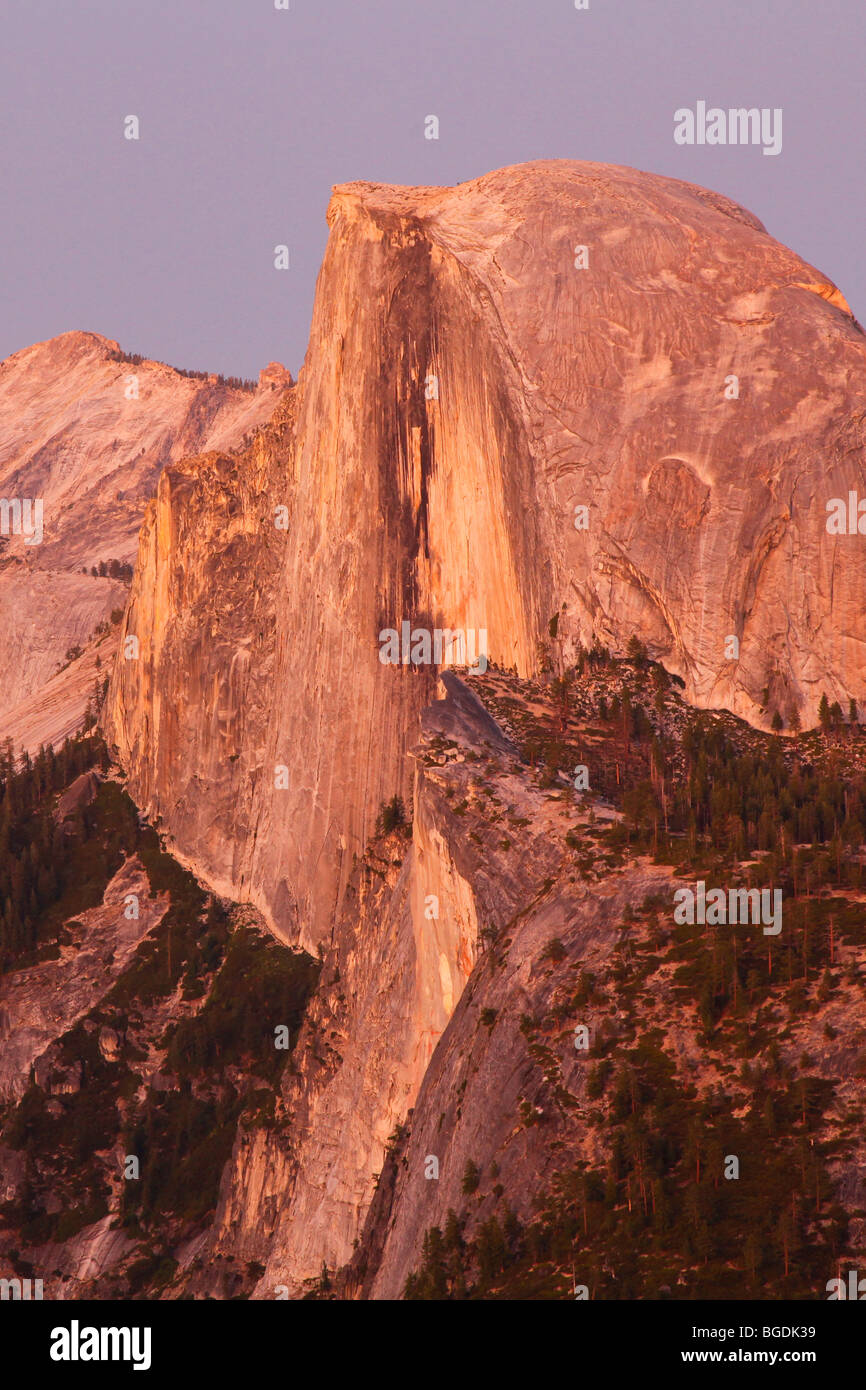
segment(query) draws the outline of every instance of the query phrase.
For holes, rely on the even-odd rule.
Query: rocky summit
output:
[[[454,188],[335,187],[306,360],[296,383],[273,363],[253,389],[127,357],[110,340],[75,333],[17,354],[0,367],[0,484],[12,499],[45,498],[42,541],[23,522],[0,558],[0,604],[21,606],[20,661],[0,645],[0,735],[13,738],[0,771],[1,1038],[13,1039],[0,1066],[0,1255],[55,1273],[64,1297],[443,1298],[610,1298],[817,1297],[841,1258],[866,1259],[866,1165],[862,1136],[866,656],[857,628],[866,604],[859,498],[865,494],[866,338],[838,289],[721,193],[625,168],[556,160],[502,170]],[[706,886],[744,909],[742,920],[704,913]],[[674,916],[678,891],[701,884],[699,919]],[[761,896],[780,904],[768,933]]]
[[[71,332],[17,352],[0,364],[0,654],[0,734],[34,750],[43,742],[60,740],[80,723],[95,674],[92,653],[80,664],[98,625],[125,604],[143,512],[164,466],[206,448],[236,446],[274,411],[274,389],[290,380],[286,372],[265,374],[259,388],[206,373],[187,373],[122,350],[118,343],[90,332]],[[71,671],[59,689],[53,678],[64,665]]]

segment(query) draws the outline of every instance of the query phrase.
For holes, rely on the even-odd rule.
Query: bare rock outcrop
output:
[[[91,1009],[126,968],[140,942],[162,919],[169,903],[166,895],[152,896],[142,864],[129,858],[107,885],[102,905],[87,910],[67,926],[67,939],[52,958],[28,967],[7,972],[0,980],[0,1100],[23,1095],[32,1076],[40,1085],[45,1079],[39,1060],[48,1047]],[[131,918],[124,909],[130,895],[135,895],[141,906],[137,916]],[[76,784],[79,796],[85,790]]]
[[[71,332],[21,350],[0,363],[0,498],[9,508],[0,507],[0,733],[32,748],[34,735],[57,743],[80,720],[89,691],[81,698],[69,687],[64,707],[41,694],[70,649],[83,649],[100,621],[125,603],[127,587],[115,579],[92,577],[90,568],[112,560],[126,565],[134,559],[143,512],[163,467],[203,448],[232,448],[268,418],[291,377],[273,363],[254,392],[221,383],[217,377],[192,377],[158,362],[126,357],[115,342],[93,333]],[[30,729],[27,706],[42,701],[41,715]]]

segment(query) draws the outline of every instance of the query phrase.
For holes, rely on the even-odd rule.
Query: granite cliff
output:
[[[202,448],[234,446],[272,414],[277,391],[289,383],[288,373],[264,371],[258,390],[227,384],[215,376],[186,374],[164,364],[124,353],[116,342],[89,332],[71,332],[21,350],[0,363],[0,499],[29,505],[20,521],[13,510],[0,515],[0,735],[34,750],[41,741],[59,741],[79,724],[95,676],[95,660],[66,662],[67,652],[86,650],[97,625],[126,601],[127,584],[104,573],[90,574],[101,565],[130,566],[135,557],[142,515],[164,466]],[[36,502],[41,506],[40,536],[34,533]],[[66,663],[71,674],[57,682],[57,670]]]
[[[107,725],[139,803],[160,815],[179,852],[228,892],[255,901],[280,936],[312,946],[329,935],[342,905],[353,855],[363,850],[382,799],[409,788],[407,752],[432,691],[429,665],[382,665],[379,634],[408,620],[419,628],[484,632],[489,660],[529,676],[553,614],[560,661],[596,640],[621,652],[635,631],[699,706],[729,709],[756,723],[815,724],[820,694],[845,701],[866,691],[863,644],[857,630],[866,584],[866,564],[856,536],[828,535],[826,503],[862,486],[865,337],[831,282],[772,239],[753,216],[716,193],[626,169],[552,161],[502,171],[454,189],[401,189],[356,183],[335,189],[306,362],[294,395],[292,431],[212,476],[204,463],[167,471],[146,520],[125,632],[139,640],[141,657],[117,664]],[[278,576],[257,585],[257,554]],[[226,513],[232,521],[214,536],[208,518]],[[237,590],[240,536],[248,582]],[[273,624],[259,622],[261,604],[273,606]]]
[[[563,1296],[573,1230],[557,1225],[566,1153],[578,1156],[584,1232],[604,1220],[609,1260],[638,1295],[656,1296],[687,1246],[687,1297],[702,1289],[700,1239],[671,1223],[665,1268],[630,1265],[638,1201],[648,1229],[666,1202],[685,1203],[696,1123],[725,1143],[770,1145],[776,1119],[760,1120],[768,1088],[791,1131],[779,1153],[790,1171],[798,1138],[825,1148],[848,1213],[863,1207],[863,1149],[853,1134],[859,1073],[864,769],[857,709],[866,692],[860,622],[866,567],[856,536],[827,531],[828,503],[862,489],[866,339],[837,289],[723,195],[627,169],[552,160],[501,171],[453,189],[350,184],[334,190],[305,366],[246,444],[212,434],[167,460],[146,510],[102,723],[117,776],[174,856],[215,894],[258,912],[282,947],[318,955],[322,972],[268,1106],[233,1129],[207,1231],[174,1233],[169,1294],[299,1296],[330,1270],[339,1293],[386,1299],[408,1290],[487,1288],[508,1262],[550,1263],[542,1296]],[[741,882],[785,882],[797,921],[781,950],[678,937],[668,929],[673,874],[722,872]],[[832,1180],[804,1153],[798,1231],[812,1243],[803,1289],[844,1242],[842,1217],[825,1220]],[[473,675],[459,652],[433,663],[423,637],[440,631],[473,633],[490,666]],[[660,1155],[651,1134],[617,1129],[656,1094],[677,1139]],[[765,1187],[767,1220],[782,1221],[787,1197],[774,1170],[754,1169],[750,1200]],[[113,1287],[127,1255],[97,1231],[103,1253],[95,1288]],[[508,1198],[508,1258],[479,1256]],[[782,1043],[765,1073],[750,1071],[773,1012]],[[384,662],[384,633],[412,630],[410,659]],[[804,1072],[801,1133],[785,1109],[798,1067]],[[848,711],[814,734],[822,693]],[[43,1040],[44,1012],[22,981],[34,1039]],[[574,1030],[587,1021],[593,1064],[575,1053]],[[719,1224],[702,1189],[694,1229]],[[812,918],[805,889],[839,896]],[[743,1274],[720,1234],[717,1267]],[[484,1268],[464,1268],[457,1256],[471,1246]],[[585,763],[590,781],[582,797],[572,774]],[[586,1278],[599,1289],[611,1278],[600,1264]],[[863,1250],[863,1229],[852,1223],[849,1250]],[[550,1208],[532,1237],[536,1198]],[[162,1047],[154,1024],[139,1050]],[[449,1274],[437,1263],[447,1227]],[[748,1116],[731,1135],[720,1116]]]

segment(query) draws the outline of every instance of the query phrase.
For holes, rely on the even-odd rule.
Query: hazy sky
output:
[[[287,13],[264,0],[2,0],[0,356],[72,328],[92,328],[126,347],[181,366],[252,376],[272,358],[297,371],[306,348],[315,281],[327,237],[325,214],[331,184],[357,179],[450,185],[528,159],[558,157],[614,162],[690,180],[727,193],[757,214],[769,230],[836,281],[861,321],[866,321],[864,55],[866,0],[592,0],[586,12],[563,0],[293,0]],[[775,158],[752,146],[676,146],[673,112],[702,100],[710,106],[783,108],[783,151]],[[140,119],[140,141],[125,140],[122,121],[131,113]],[[273,247],[290,246],[291,270],[275,271]],[[424,139],[424,118],[439,116],[440,140]]]

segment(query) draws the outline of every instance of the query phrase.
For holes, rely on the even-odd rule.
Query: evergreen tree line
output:
[[[692,858],[701,844],[708,845],[734,863],[765,851],[774,872],[796,872],[798,859],[806,865],[798,846],[806,846],[811,888],[831,880],[840,886],[860,887],[862,866],[856,853],[866,838],[866,779],[858,770],[847,775],[800,760],[791,767],[779,742],[771,742],[759,752],[741,752],[719,726],[700,714],[685,728],[680,746],[685,758],[685,777],[676,773],[670,742],[650,735],[650,777],[630,787],[624,794],[623,805],[631,835],[646,848],[651,844],[666,857],[673,848],[670,836],[678,837]]]
[[[718,1087],[703,1096],[677,1078],[673,1062],[661,1051],[656,1038],[646,1038],[616,1063],[616,1052],[597,1065],[587,1097],[607,1104],[588,1118],[602,1136],[607,1159],[596,1169],[584,1161],[555,1175],[549,1189],[535,1199],[536,1218],[521,1222],[504,1198],[503,1184],[487,1185],[500,1174],[494,1162],[484,1187],[498,1208],[468,1234],[469,1211],[448,1211],[445,1226],[426,1229],[420,1265],[407,1279],[403,1297],[412,1300],[457,1300],[489,1297],[563,1297],[563,1280],[586,1285],[591,1298],[680,1297],[733,1298],[747,1290],[752,1297],[813,1297],[844,1245],[847,1223],[815,1139],[834,1088],[817,1077],[794,1075],[772,1048],[766,1064],[744,1065],[741,1078],[751,1088],[751,1105],[742,1119],[731,1115],[731,1098]],[[484,1175],[468,1160],[461,1188],[465,1197],[475,1196]],[[727,1155],[738,1155],[739,1175],[736,1181],[726,1179]]]
[[[0,755],[0,969],[6,970],[18,959],[33,951],[38,943],[40,917],[62,898],[69,865],[83,829],[80,816],[73,820],[71,831],[57,824],[52,813],[52,799],[96,763],[107,768],[107,751],[91,738],[81,736],[66,740],[57,753],[50,747],[41,747],[34,758],[25,752],[16,760],[11,740],[7,740]]]
[[[206,371],[175,367],[142,354],[119,351],[110,351],[108,355],[111,360],[134,366],[147,362],[155,362],[159,365],[165,365],[182,377],[198,380],[207,380],[214,374],[218,385],[249,392],[256,391],[258,384],[256,380],[233,376],[226,376],[221,373],[213,374]]]
[[[91,566],[89,572],[92,577],[108,577],[126,582],[131,581],[133,574],[133,566],[127,562],[122,562],[115,558],[106,561],[100,561],[98,565]],[[88,573],[87,567],[82,567],[82,573]]]

